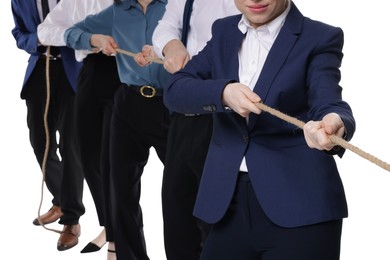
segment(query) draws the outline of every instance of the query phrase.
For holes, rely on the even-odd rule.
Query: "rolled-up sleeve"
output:
[[[71,27],[65,31],[64,38],[66,45],[67,46],[72,48],[76,50],[91,50],[92,48],[90,41],[92,34],[81,29],[76,27],[77,25]]]

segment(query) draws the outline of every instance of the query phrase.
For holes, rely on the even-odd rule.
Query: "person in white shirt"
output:
[[[81,162],[85,178],[91,192],[94,201],[100,226],[104,227],[102,232],[82,249],[80,253],[85,253],[99,251],[108,240],[108,259],[115,259],[115,248],[109,210],[109,158],[108,153],[109,125],[114,94],[121,84],[119,79],[115,57],[106,56],[97,50],[93,52],[89,50],[75,50],[76,59],[84,63],[78,79],[78,89],[75,100],[75,108],[76,136],[79,147]],[[113,4],[113,0],[93,0],[89,1],[69,0],[61,0],[55,8],[38,27],[38,36],[41,43],[45,45],[60,46],[65,46],[64,34],[67,29],[88,16],[99,12]]]
[[[193,207],[211,135],[212,126],[211,115],[201,115],[173,113],[168,136],[167,158],[165,163],[162,196],[164,225],[164,239],[166,255],[168,260],[198,260],[201,252],[203,242],[208,234],[208,226],[200,222],[192,215]],[[194,0],[192,11],[189,22],[189,30],[186,47],[181,40],[183,24],[183,17],[186,1],[182,0],[170,0],[166,7],[166,11],[155,30],[153,37],[153,45],[155,53],[164,60],[164,67],[168,72],[173,73],[184,67],[190,58],[202,50],[211,36],[211,25],[216,19],[239,13],[232,0],[220,0],[216,1],[202,0]],[[143,54],[137,56],[135,60],[142,66],[150,63],[147,57],[154,56],[152,48],[145,46]]]

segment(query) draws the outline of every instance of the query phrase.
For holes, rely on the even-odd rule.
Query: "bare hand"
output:
[[[184,46],[181,41],[177,40],[173,40],[169,42],[168,42],[166,46],[164,48],[164,67],[168,72],[173,74],[174,73],[183,68],[187,64],[190,59],[190,58],[189,54]]]
[[[222,98],[223,104],[227,106],[237,113],[243,117],[247,117],[251,112],[256,114],[260,114],[261,110],[254,104],[261,101],[261,98],[255,93],[247,86],[243,84],[239,83],[229,83],[225,88],[223,92]]]
[[[319,150],[330,150],[336,145],[329,139],[329,135],[335,135],[341,137],[344,135],[345,128],[343,122],[338,114],[334,113],[329,113],[320,121],[310,121],[305,124],[303,128],[304,132],[305,139],[307,143],[310,148],[315,148]]]
[[[108,56],[114,55],[118,52],[115,50],[119,47],[118,46],[114,39],[111,36],[99,34],[93,34],[90,41],[91,41],[91,45],[101,51]]]
[[[154,50],[153,46],[149,45],[145,45],[142,49],[142,52],[136,54],[136,55],[134,58],[134,60],[139,66],[144,67],[150,65],[153,61],[154,60],[158,58],[158,57],[154,51]]]

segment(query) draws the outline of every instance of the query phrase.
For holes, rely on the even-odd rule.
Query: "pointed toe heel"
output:
[[[81,251],[80,253],[89,253],[98,251],[102,248],[97,245],[91,242],[89,242]]]

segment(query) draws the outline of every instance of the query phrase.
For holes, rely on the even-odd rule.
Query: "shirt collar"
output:
[[[256,30],[263,30],[268,31],[270,35],[275,36],[280,30],[280,29],[283,25],[289,11],[291,7],[291,1],[288,1],[288,5],[285,11],[271,22],[256,28]],[[243,34],[247,33],[247,32],[249,28],[254,28],[250,25],[249,21],[246,16],[242,15],[242,17],[238,24],[239,29]]]
[[[138,4],[137,0],[123,0],[125,3],[125,1],[129,2],[130,6],[134,7],[138,5]],[[157,1],[163,3],[167,3],[167,0],[154,0],[151,2],[155,2]]]

